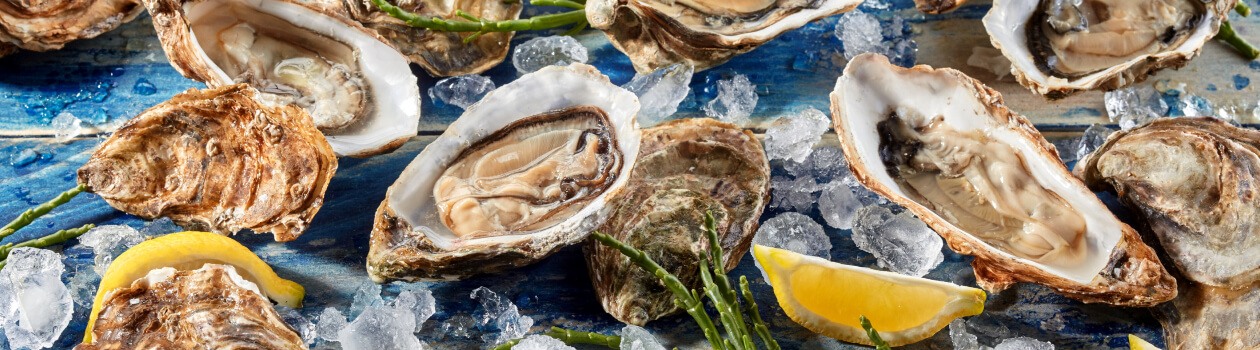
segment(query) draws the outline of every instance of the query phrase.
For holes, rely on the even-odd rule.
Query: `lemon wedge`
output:
[[[171,234],[145,241],[129,249],[115,258],[102,278],[96,294],[85,334],[84,343],[91,343],[93,327],[106,294],[116,289],[130,286],[136,280],[142,278],[154,269],[170,267],[180,270],[195,270],[208,263],[228,265],[235,267],[238,273],[247,280],[256,283],[263,294],[281,305],[293,308],[300,308],[304,294],[304,287],[294,282],[280,278],[272,268],[246,247],[229,237],[207,232],[186,231]]]
[[[1139,337],[1132,334],[1128,335],[1129,348],[1132,350],[1160,350],[1159,348]]]
[[[756,259],[764,270],[780,305],[791,319],[812,331],[847,342],[872,345],[860,324],[859,317],[865,315],[883,339],[891,346],[899,346],[916,342],[930,337],[959,317],[977,315],[983,311],[986,293],[980,289],[842,264],[777,248],[755,245],[753,251]]]

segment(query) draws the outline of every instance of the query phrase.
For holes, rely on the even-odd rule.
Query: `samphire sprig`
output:
[[[0,229],[0,240],[10,236],[60,205],[64,204],[85,190],[86,186],[80,185],[58,195],[53,199],[23,212],[16,218]],[[59,244],[80,236],[96,226],[91,223],[77,228],[61,230],[46,236],[17,243],[7,243],[0,246],[0,270],[7,266],[7,257],[14,248],[27,247],[41,248]]]
[[[1249,60],[1255,60],[1260,57],[1260,50],[1239,36],[1227,19],[1221,25],[1215,39],[1221,40],[1235,48],[1245,58]],[[1237,1],[1234,11],[1245,18],[1251,14],[1251,9],[1246,5],[1244,1]]]
[[[882,338],[878,333],[876,329],[874,329],[870,322],[864,315],[859,315],[859,321],[866,333],[868,338],[870,339],[876,350],[890,350],[891,348]]]
[[[619,349],[621,340],[620,336],[612,335],[605,335],[597,333],[572,330],[552,326],[553,327],[543,334],[558,339],[565,343],[570,345],[579,344],[588,344],[602,346],[612,349]],[[493,350],[509,350],[523,339],[515,339],[496,346]]]
[[[484,34],[492,32],[511,32],[533,30],[543,30],[564,27],[571,27],[567,34],[571,34],[579,32],[588,26],[585,9],[585,0],[531,0],[531,6],[556,6],[570,9],[570,11],[540,15],[525,19],[503,20],[488,20],[460,10],[454,13],[463,20],[448,19],[421,15],[401,9],[385,0],[371,0],[376,7],[390,16],[401,20],[409,26],[437,31],[454,32],[469,32],[473,33],[463,39],[465,43],[471,42]]]

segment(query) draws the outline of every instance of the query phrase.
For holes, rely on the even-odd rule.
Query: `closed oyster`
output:
[[[420,114],[420,98],[416,79],[411,73],[406,58],[365,28],[341,15],[327,13],[328,9],[285,0],[145,0],[164,49],[170,61],[183,75],[215,87],[246,82],[272,99],[298,105],[307,111],[338,155],[369,156],[392,151],[417,133]]]
[[[1012,63],[1012,73],[1021,84],[1034,92],[1050,98],[1060,98],[1082,90],[1112,90],[1145,80],[1147,76],[1163,68],[1180,68],[1197,55],[1201,47],[1216,34],[1227,13],[1234,8],[1236,0],[1049,0],[1034,1],[1014,0],[995,0],[983,22],[992,42]]]
[[[716,221],[726,270],[732,270],[748,250],[769,193],[769,166],[760,143],[753,134],[734,125],[710,119],[682,119],[644,130],[637,163],[626,190],[608,200],[614,212],[599,230],[642,251],[689,287],[700,289],[699,261],[710,245],[701,225],[707,212],[712,213]],[[592,282],[605,310],[619,320],[631,324],[641,325],[680,310],[673,302],[674,296],[660,284],[656,277],[643,271],[617,250],[589,241],[584,249]]]
[[[1154,313],[1162,325],[1165,331],[1166,350],[1219,349],[1241,350],[1250,349],[1260,349],[1260,334],[1254,330],[1260,329],[1260,289],[1260,283],[1234,290],[1214,287],[1183,281],[1180,295],[1175,299],[1156,308]]]
[[[314,127],[304,110],[293,106],[267,106],[257,101],[258,91],[241,84],[199,91],[191,89],[145,111],[125,124],[99,147],[85,165],[78,170],[79,182],[120,210],[148,219],[164,216],[187,228],[230,234],[246,228],[260,233],[271,232],[277,241],[291,241],[303,232],[323,203],[324,192],[337,167],[337,160],[330,146]]]
[[[1176,296],[1176,282],[1159,262],[1153,250],[1141,241],[1136,231],[1113,216],[1105,205],[1063,166],[1052,146],[1022,117],[1006,109],[999,94],[957,71],[920,66],[905,69],[891,65],[885,56],[864,54],[850,61],[831,96],[834,124],[855,177],[866,187],[906,207],[945,238],[951,248],[961,254],[976,256],[973,265],[978,283],[987,290],[998,292],[1017,282],[1039,283],[1078,300],[1128,306],[1152,306]]]
[[[306,343],[281,317],[253,283],[240,276],[233,267],[227,265],[205,264],[201,269],[180,271],[170,267],[153,270],[145,277],[134,282],[130,287],[114,290],[106,297],[93,333],[93,343],[76,346],[78,350],[112,349],[307,349]]]
[[[586,6],[587,19],[591,27],[604,31],[613,45],[627,54],[638,72],[649,72],[675,63],[688,62],[698,70],[706,69],[723,63],[735,56],[752,50],[779,35],[802,26],[812,21],[854,9],[862,0],[811,0],[797,1],[751,0],[728,1],[724,0],[589,0]]]
[[[367,263],[368,272],[374,280],[456,279],[476,274],[493,272],[534,263],[563,247],[581,241],[607,218],[606,199],[625,188],[638,151],[640,138],[635,119],[639,106],[635,95],[612,84],[592,66],[575,64],[566,67],[552,66],[524,76],[492,92],[470,108],[410,163],[387,193],[377,212]]]
[[[60,49],[67,43],[75,40],[93,38],[137,17],[144,9],[137,0],[7,0],[0,3],[0,57],[13,52],[17,48],[34,51],[48,51]]]
[[[481,34],[466,44],[465,39],[474,34],[434,31],[409,26],[402,21],[386,14],[373,5],[372,0],[345,0],[345,4],[351,17],[365,26],[374,30],[386,39],[413,62],[418,64],[433,76],[451,76],[481,73],[501,63],[507,55],[513,32],[497,32]],[[443,0],[403,1],[388,1],[402,9],[422,16],[464,21],[455,11],[462,11],[482,19],[494,21],[514,20],[518,18],[522,8],[522,1]]]

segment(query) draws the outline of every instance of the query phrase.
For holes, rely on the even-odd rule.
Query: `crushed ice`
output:
[[[7,259],[7,265],[0,273],[0,325],[10,347],[17,349],[41,349],[51,347],[65,329],[71,320],[74,308],[70,292],[61,277],[65,269],[61,255],[50,250],[24,247],[19,247],[11,251]]]
[[[480,75],[472,74],[445,78],[438,81],[428,92],[431,99],[435,101],[465,109],[469,106],[481,100],[486,94],[495,89],[495,84],[490,78]]]
[[[572,63],[586,63],[589,57],[587,49],[572,36],[548,36],[534,38],[517,45],[512,54],[512,64],[522,74],[530,73],[551,65],[568,65]]]
[[[645,74],[636,74],[632,80],[622,87],[637,95],[641,106],[638,120],[641,127],[650,127],[662,122],[675,113],[681,103],[689,94],[691,90],[689,85],[694,73],[694,67],[689,63],[679,63]]]
[[[732,78],[717,81],[716,85],[717,91],[717,96],[702,107],[706,115],[713,118],[738,125],[746,125],[758,102],[758,96],[756,92],[756,85],[752,84],[748,77],[742,74],[735,74]]]
[[[862,208],[857,211],[856,218],[852,232],[852,238],[858,248],[875,256],[880,267],[902,274],[918,277],[924,276],[942,262],[944,258],[942,251],[943,241],[936,233],[920,220],[907,211],[895,213],[887,207],[875,205]]]

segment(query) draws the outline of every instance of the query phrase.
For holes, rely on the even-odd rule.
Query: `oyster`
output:
[[[1177,298],[1156,308],[1155,313],[1165,331],[1166,350],[1193,349],[1260,349],[1260,334],[1254,331],[1260,328],[1260,289],[1260,283],[1235,290],[1183,282],[1180,294]]]
[[[7,0],[0,3],[0,57],[13,52],[18,48],[34,51],[48,51],[60,49],[67,43],[75,40],[93,38],[137,17],[144,9],[137,0]]]
[[[272,99],[298,105],[307,110],[338,155],[369,156],[392,151],[417,133],[420,114],[420,98],[416,78],[411,74],[407,59],[364,27],[339,15],[324,13],[325,9],[285,0],[145,0],[164,49],[171,62],[183,75],[214,87],[247,82]]]
[[[916,9],[928,14],[938,14],[951,11],[964,4],[968,0],[915,0]]]
[[[945,238],[951,248],[961,254],[976,256],[973,265],[978,283],[987,290],[998,292],[1019,281],[1042,284],[1070,297],[1087,302],[1102,302],[1126,306],[1152,306],[1176,296],[1176,282],[1159,262],[1153,250],[1141,241],[1136,231],[1113,216],[1104,204],[1063,166],[1052,146],[1022,117],[1006,109],[999,94],[957,71],[920,66],[905,69],[891,65],[884,56],[865,54],[851,60],[831,96],[834,125],[851,168],[860,183],[906,207]]]
[[[1236,0],[1048,0],[1035,1],[995,0],[983,22],[992,42],[1012,63],[1012,73],[1021,84],[1034,92],[1050,98],[1061,98],[1080,90],[1115,89],[1139,82],[1160,69],[1181,67],[1197,55],[1201,47],[1216,34],[1227,13],[1234,8]]]
[[[134,282],[131,286],[111,291],[105,299],[93,333],[93,342],[78,345],[76,349],[84,350],[101,349],[187,349],[200,348],[223,349],[237,348],[258,349],[307,349],[306,343],[280,316],[254,283],[243,278],[233,267],[227,265],[205,264],[201,269],[180,271],[169,267],[150,271],[147,276]]]
[[[712,213],[716,221],[726,270],[732,270],[748,250],[769,193],[769,166],[761,145],[753,134],[734,125],[710,119],[682,119],[644,130],[637,164],[630,176],[628,188],[609,199],[613,214],[598,230],[641,250],[688,286],[700,289],[699,261],[708,248],[708,241],[702,227],[706,212]],[[656,277],[641,270],[617,250],[589,241],[584,247],[589,272],[597,294],[606,311],[622,322],[641,325],[680,310],[673,302],[674,296],[660,284]]]
[[[507,55],[513,32],[493,32],[479,35],[470,42],[464,43],[465,39],[475,33],[460,33],[433,31],[409,26],[402,21],[392,17],[376,8],[370,0],[346,0],[344,3],[351,17],[365,26],[374,30],[386,39],[413,62],[419,64],[432,76],[451,76],[481,73],[501,63]],[[422,16],[464,21],[455,11],[461,11],[486,20],[501,21],[518,19],[523,1],[442,0],[408,1],[388,1],[402,9]]]
[[[639,106],[635,95],[612,84],[592,66],[575,64],[566,67],[552,66],[524,76],[492,92],[471,107],[439,137],[426,147],[408,166],[390,188],[377,212],[367,263],[368,271],[373,280],[456,279],[475,274],[494,272],[535,262],[563,247],[579,242],[602,223],[608,213],[607,198],[622,190],[636,161],[640,138],[635,119]]]
[[[260,93],[246,85],[241,84],[199,91],[191,89],[145,111],[125,124],[99,147],[85,165],[78,170],[79,182],[120,210],[148,219],[164,216],[187,228],[229,234],[247,228],[257,232],[271,232],[277,241],[291,241],[303,232],[322,204],[325,190],[337,167],[337,160],[328,142],[318,133],[304,110],[291,105],[273,107],[261,104],[256,99]]]
[[[738,55],[749,51],[787,31],[795,29],[815,20],[855,9],[862,0],[815,0],[793,1],[757,0],[726,1],[722,0],[589,0],[586,6],[587,19],[591,27],[602,30],[615,47],[627,54],[638,72],[645,73],[680,62],[690,62],[698,71],[718,65]]]

